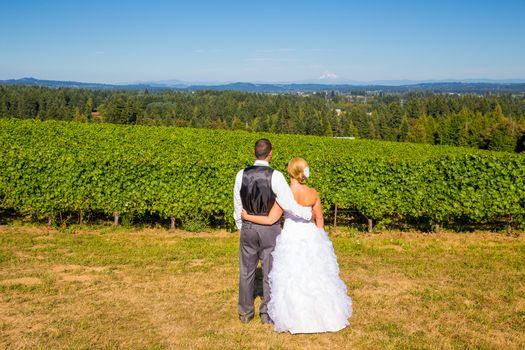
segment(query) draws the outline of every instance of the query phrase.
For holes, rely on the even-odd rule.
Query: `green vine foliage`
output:
[[[253,163],[253,143],[261,137],[268,137],[274,145],[273,167],[286,174],[287,161],[296,156],[306,158],[312,170],[310,184],[319,191],[325,211],[336,203],[341,208],[351,208],[374,220],[429,220],[433,222],[461,221],[479,223],[500,219],[511,214],[519,225],[525,216],[525,159],[524,155],[484,151],[464,148],[378,141],[338,139],[312,136],[264,134],[235,131],[166,127],[134,126],[6,119],[0,119],[0,206],[40,218],[71,212],[142,215],[154,213],[163,218],[175,217],[181,219],[194,216],[196,212],[205,217],[221,218],[233,228],[232,190],[236,171]]]

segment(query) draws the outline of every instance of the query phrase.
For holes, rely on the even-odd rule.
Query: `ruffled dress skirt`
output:
[[[279,332],[302,333],[335,332],[342,329],[349,325],[348,319],[352,313],[352,300],[347,294],[346,286],[339,276],[339,268],[333,246],[326,232],[316,227],[313,223],[287,217],[281,234],[277,238],[275,250],[272,254],[273,258],[273,265],[269,275],[270,293],[271,297],[268,307],[268,313],[274,323],[274,329]]]

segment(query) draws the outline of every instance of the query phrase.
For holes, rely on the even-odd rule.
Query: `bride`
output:
[[[325,231],[320,199],[315,189],[308,187],[305,180],[309,177],[309,167],[303,158],[293,158],[288,165],[288,173],[291,179],[290,187],[296,200],[300,205],[312,207],[313,223],[285,213],[285,222],[281,234],[277,237],[276,246],[273,252],[273,267],[269,274],[270,294],[268,313],[274,324],[274,329],[279,332],[302,333],[333,332],[343,329],[349,324],[348,320],[352,312],[352,300],[347,294],[346,286],[339,276],[339,268],[332,244]],[[248,215],[243,209],[242,218],[258,224],[273,224],[280,218],[283,212],[276,202],[267,216]]]

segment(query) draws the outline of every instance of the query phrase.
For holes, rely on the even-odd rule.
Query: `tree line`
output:
[[[495,95],[463,95],[422,92],[414,93],[381,93],[353,92],[345,94],[335,92],[304,94],[269,94],[223,91],[178,92],[119,91],[23,86],[0,86],[0,117],[12,117],[44,120],[49,119],[84,122],[103,122],[121,124],[157,125],[254,131],[261,132],[365,138],[370,139],[461,146],[502,151],[521,152],[525,149],[525,96],[505,94]]]

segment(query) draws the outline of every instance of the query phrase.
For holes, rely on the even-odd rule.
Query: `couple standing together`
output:
[[[269,167],[269,162],[272,157],[272,145],[268,139],[260,139],[255,144],[254,152],[256,159],[254,165],[239,171],[236,177],[234,189],[234,216],[237,226],[240,230],[240,272],[238,310],[240,321],[247,324],[254,316],[254,290],[255,272],[260,259],[263,276],[263,299],[260,305],[260,318],[262,323],[274,324],[274,329],[279,332],[302,333],[335,332],[347,326],[352,312],[352,300],[347,294],[345,283],[339,278],[339,270],[332,244],[324,230],[324,223],[319,196],[315,190],[306,185],[306,180],[309,176],[309,167],[303,158],[293,158],[288,165],[288,171],[291,181],[289,186],[282,173]],[[280,219],[284,212],[285,220],[284,225],[281,231]]]

